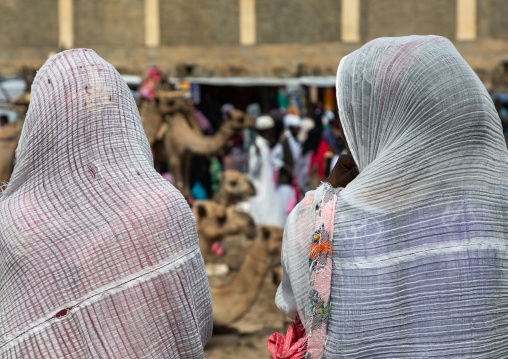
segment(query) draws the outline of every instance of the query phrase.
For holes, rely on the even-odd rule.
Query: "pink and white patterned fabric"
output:
[[[203,358],[203,346],[212,334],[211,298],[192,213],[182,195],[153,169],[152,156],[133,97],[119,73],[92,50],[75,49],[52,56],[38,72],[32,88],[31,101],[16,154],[17,163],[10,181],[0,200],[0,358]]]
[[[288,218],[284,233],[282,257],[282,263],[284,271],[282,282],[277,291],[276,304],[285,314],[296,320],[300,318],[304,328],[305,342],[305,347],[299,347],[298,355],[304,349],[305,357],[314,359],[323,357],[327,335],[327,329],[328,321],[331,310],[331,289],[333,242],[335,207],[338,195],[343,188],[333,188],[328,183],[324,183],[315,191],[308,192],[303,200],[297,205]],[[278,343],[281,348],[288,344],[279,339]]]
[[[298,315],[296,319],[289,325],[286,336],[284,336],[277,332],[272,334],[267,341],[268,345],[268,350],[272,359],[302,359],[306,355],[307,343],[307,339],[305,335],[305,330]]]

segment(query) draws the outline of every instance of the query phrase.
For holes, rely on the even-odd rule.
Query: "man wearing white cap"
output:
[[[284,117],[285,137],[288,141],[290,147],[294,162],[296,163],[301,154],[301,145],[297,138],[300,131],[301,126],[301,122],[300,117],[292,114],[289,114]]]
[[[273,118],[266,115],[257,117],[255,125],[257,134],[253,144],[249,150],[249,164],[248,169],[249,176],[256,190],[256,195],[251,198],[249,202],[249,211],[256,224],[260,224],[279,225],[278,214],[278,209],[275,192],[274,171],[270,159],[270,149],[276,141],[274,125],[275,125]]]
[[[284,227],[286,220],[291,209],[290,203],[295,199],[296,192],[293,186],[295,171],[295,167],[301,155],[301,146],[296,137],[300,129],[300,117],[292,114],[289,114],[284,117],[284,124],[285,130],[283,138],[278,146],[281,152],[283,163],[279,171],[278,185],[276,193],[279,206],[279,216],[280,226]],[[295,200],[295,205],[299,201]]]

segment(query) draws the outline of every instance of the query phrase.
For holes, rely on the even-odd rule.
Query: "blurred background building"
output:
[[[172,76],[217,77],[243,76],[250,77],[289,77],[334,75],[341,57],[372,39],[383,36],[398,36],[414,34],[436,34],[449,38],[489,87],[491,72],[505,70],[508,66],[508,1],[500,0],[298,0],[0,0],[0,72],[3,76],[18,72],[21,65],[40,66],[50,53],[73,47],[89,47],[115,65],[121,72],[143,75],[148,65],[156,64]]]

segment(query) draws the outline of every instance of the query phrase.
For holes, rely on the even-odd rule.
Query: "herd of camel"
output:
[[[227,326],[242,317],[254,303],[268,274],[272,274],[275,284],[280,283],[282,270],[280,264],[283,229],[274,226],[256,225],[248,214],[238,209],[236,203],[246,200],[256,193],[246,174],[235,171],[226,171],[221,174],[220,188],[213,200],[195,201],[192,208],[196,221],[200,248],[206,263],[216,260],[210,252],[210,247],[216,242],[234,236],[245,239],[241,242],[243,246],[241,263],[233,280],[224,286],[211,288],[214,326]],[[193,104],[183,91],[159,90],[153,101],[143,100],[137,102],[146,135],[151,146],[156,160],[165,160],[175,180],[175,185],[187,199],[190,195],[189,176],[189,164],[191,155],[212,155],[224,148],[230,139],[243,129],[253,127],[254,121],[239,109],[231,111],[214,135],[206,136],[200,130],[193,113]],[[20,133],[19,129],[13,125],[0,127],[0,185],[8,180],[12,171],[12,164]],[[24,108],[28,108],[29,94],[23,94],[20,98],[27,99]]]

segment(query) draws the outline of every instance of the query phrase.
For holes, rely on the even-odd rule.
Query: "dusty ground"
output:
[[[271,276],[268,275],[256,301],[252,308],[247,312],[245,316],[236,322],[229,328],[214,332],[214,334],[208,343],[205,348],[205,359],[235,359],[242,358],[246,359],[263,358],[270,358],[267,348],[267,340],[270,335],[275,332],[282,332],[284,327],[285,317],[278,309],[275,305],[274,300],[276,288],[272,281]]]
[[[281,313],[275,305],[274,299],[277,288],[272,279],[272,273],[268,273],[255,303],[251,308],[241,319],[234,323],[228,328],[216,330],[205,348],[205,359],[239,359],[270,358],[267,348],[267,340],[270,335],[275,332],[283,332],[286,324],[285,315]],[[249,245],[245,243],[246,245],[227,246],[231,249],[224,260],[230,263],[234,267],[238,267],[244,254],[244,248]],[[218,286],[226,283],[233,278],[237,271],[232,271],[226,277],[209,279],[211,286]]]

